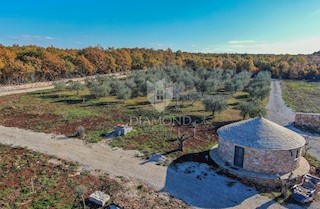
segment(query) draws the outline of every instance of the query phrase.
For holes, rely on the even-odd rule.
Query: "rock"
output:
[[[57,159],[53,158],[52,158],[48,160],[48,163],[51,163],[55,165],[60,165],[61,163],[61,161]]]
[[[89,196],[89,201],[90,201],[98,205],[103,206],[110,200],[110,196],[104,193],[105,192],[98,191],[96,191]]]
[[[75,172],[77,173],[69,174],[68,173],[68,177],[71,178],[78,176],[80,176],[81,173],[79,172]]]

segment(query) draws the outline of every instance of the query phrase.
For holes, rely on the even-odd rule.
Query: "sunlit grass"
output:
[[[320,83],[318,82],[314,82],[294,81],[285,81],[282,83],[283,89],[283,97],[287,105],[291,108],[297,112],[299,112],[320,113]]]

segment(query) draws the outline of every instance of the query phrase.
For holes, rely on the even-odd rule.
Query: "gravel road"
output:
[[[282,93],[281,82],[278,80],[273,80],[271,84],[271,89],[270,94],[269,101],[266,107],[267,111],[267,118],[272,121],[280,125],[285,126],[286,126],[294,122],[295,117],[295,113],[293,112],[291,108],[287,107],[283,99],[282,98]]]
[[[267,111],[267,118],[272,121],[278,124],[286,127],[300,134],[305,137],[307,141],[310,148],[308,152],[313,156],[320,160],[320,135],[305,132],[293,126],[293,123],[295,119],[295,114],[293,110],[286,105],[282,97],[282,92],[281,81],[279,80],[272,80],[269,101],[266,107]]]
[[[32,92],[42,90],[51,89],[55,87],[51,86],[48,86],[46,87],[33,88],[27,89],[14,90],[6,91],[1,91],[1,86],[0,89],[0,96],[5,96],[7,95],[18,94]]]
[[[279,209],[284,207],[271,200],[266,197],[260,195],[253,189],[231,179],[218,175],[212,170],[207,169],[203,164],[193,163],[182,164],[181,167],[167,167],[155,165],[154,163],[143,163],[143,161],[136,157],[137,151],[125,151],[121,149],[113,149],[105,143],[86,144],[81,140],[67,137],[41,133],[36,133],[31,131],[0,126],[0,143],[15,146],[27,147],[32,150],[51,155],[67,160],[77,162],[84,166],[86,170],[94,170],[98,169],[107,173],[112,177],[121,176],[137,179],[148,184],[157,190],[171,193],[174,196],[185,201],[195,208],[235,208],[239,209],[256,208],[262,208]],[[235,186],[228,186],[229,182],[234,182]],[[199,180],[199,175],[203,175],[206,178]],[[194,172],[189,171],[194,168]]]
[[[54,82],[49,81],[47,82],[41,82],[25,84],[17,85],[6,86],[0,85],[0,96],[4,96],[7,95],[24,93],[37,91],[42,90],[50,89],[54,88],[53,83]],[[75,78],[65,79],[61,80],[66,82],[69,81],[77,81],[83,83],[84,83],[86,79],[90,78],[94,78],[96,76],[85,76],[87,77]],[[119,73],[115,73],[111,74],[105,74],[109,76],[114,76],[119,79],[128,77],[126,76],[128,75],[122,75]]]

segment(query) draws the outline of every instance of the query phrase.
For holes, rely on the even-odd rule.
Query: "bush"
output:
[[[78,126],[80,127],[77,127],[76,131],[75,136],[81,139],[84,139],[85,137],[85,128],[82,126]]]
[[[54,87],[57,91],[62,91],[66,89],[66,85],[65,82],[61,81],[57,81],[53,83]]]

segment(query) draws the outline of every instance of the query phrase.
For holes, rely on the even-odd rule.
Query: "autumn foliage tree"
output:
[[[317,52],[311,55],[266,55],[234,54],[191,53],[179,51],[174,52],[170,49],[165,50],[161,49],[157,50],[142,48],[102,48],[101,46],[89,47],[82,49],[61,49],[53,47],[49,47],[45,48],[31,45],[29,46],[21,46],[15,45],[7,47],[0,45],[0,84],[12,84],[42,81],[52,81],[64,78],[79,77],[98,74],[105,74],[160,67],[173,66],[173,65],[194,70],[209,69],[223,69],[236,72],[241,72],[245,70],[251,73],[255,74],[260,71],[266,71],[271,72],[272,76],[277,78],[292,79],[297,79],[320,80],[320,57]],[[216,77],[210,77],[212,81],[220,79]]]

